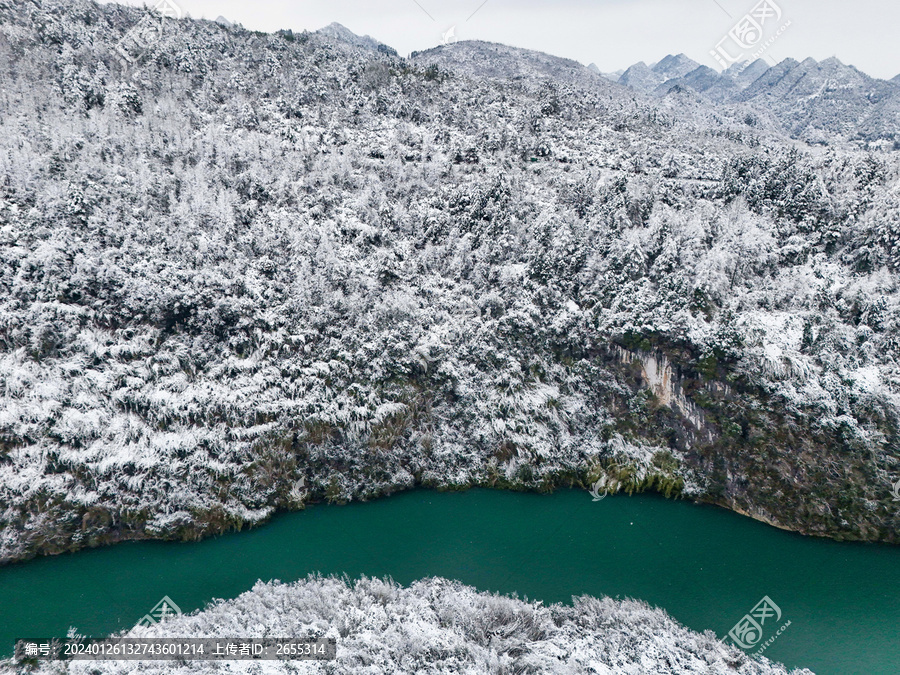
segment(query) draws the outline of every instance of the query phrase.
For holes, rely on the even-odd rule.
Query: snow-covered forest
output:
[[[117,61],[116,44],[148,11],[76,0],[3,0],[0,17],[0,562],[131,538],[192,538],[260,522],[276,510],[368,498],[417,485],[447,488],[481,485],[537,490],[602,481],[609,490],[653,490],[715,503],[791,529],[841,538],[897,541],[900,518],[889,487],[900,475],[898,439],[900,324],[900,152],[822,128],[814,145],[792,139],[778,118],[746,101],[714,105],[681,86],[660,97],[633,91],[571,61],[498,45],[464,41],[404,58],[373,40],[350,39],[345,30],[264,34],[202,20],[166,20],[160,37],[128,71]]]
[[[616,675],[679,675],[685,673],[744,675],[787,675],[787,669],[764,658],[752,659],[736,648],[719,642],[711,631],[700,635],[683,627],[662,611],[633,600],[598,599],[587,596],[573,598],[573,606],[549,605],[485,593],[453,581],[437,578],[421,580],[407,589],[389,581],[364,578],[353,583],[335,578],[311,577],[292,584],[260,583],[234,600],[218,602],[197,613],[172,618],[151,627],[138,627],[126,634],[131,637],[220,637],[224,635],[259,637],[335,638],[338,658],[322,662],[296,661],[221,661],[217,662],[85,661],[50,664],[30,670],[37,675],[50,674],[67,675],[219,673],[300,674],[370,673],[374,674],[417,673]],[[812,675],[807,669],[789,671],[795,675]],[[12,663],[0,661],[0,671]]]

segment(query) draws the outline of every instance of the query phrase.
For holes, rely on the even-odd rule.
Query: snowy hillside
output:
[[[367,38],[346,39],[345,29],[268,35],[204,20],[168,20],[160,37],[124,72],[115,47],[144,14],[138,9],[73,0],[0,2],[0,360],[0,562],[131,538],[193,538],[261,522],[277,509],[296,509],[313,500],[364,499],[413,486],[450,487],[485,485],[542,490],[603,480],[610,490],[655,490],[718,504],[789,529],[841,538],[897,541],[900,518],[889,487],[900,475],[898,442],[900,211],[898,154],[842,144],[808,147],[777,133],[778,123],[748,102],[718,109],[685,87],[660,99],[632,91],[568,60],[486,43],[458,43],[403,59]]]
[[[408,588],[376,579],[364,579],[352,585],[334,578],[311,578],[290,585],[261,582],[234,600],[218,603],[194,615],[173,618],[150,628],[136,628],[128,634],[133,637],[220,637],[224,635],[259,637],[336,638],[337,660],[324,662],[206,662],[187,665],[169,662],[74,662],[32,670],[37,675],[49,673],[74,675],[212,673],[447,673],[630,674],[786,675],[788,670],[763,658],[755,661],[736,648],[719,642],[712,633],[700,634],[687,630],[660,611],[637,601],[574,597],[574,606],[544,605],[486,593],[440,578],[418,581]],[[790,671],[796,675],[812,675],[806,669]],[[0,662],[0,670],[12,664]]]

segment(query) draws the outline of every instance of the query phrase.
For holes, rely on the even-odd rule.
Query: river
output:
[[[566,490],[544,495],[478,489],[462,492],[413,491],[366,503],[312,507],[304,511],[280,515],[260,528],[198,542],[133,542],[0,567],[0,654],[10,656],[14,638],[63,636],[71,625],[81,634],[102,635],[132,626],[166,595],[185,612],[200,608],[214,598],[231,598],[250,588],[257,579],[293,581],[310,573],[389,576],[403,585],[428,575],[458,579],[477,588],[551,602],[569,602],[573,594],[637,598],[664,609],[678,621],[698,631],[712,630],[722,638],[766,595],[783,615],[765,622],[761,643],[773,636],[780,625],[791,623],[764,652],[768,657],[794,667],[804,666],[821,675],[897,675],[900,671],[900,547],[835,542],[788,533],[722,509],[648,495],[610,497],[594,502],[586,491]]]

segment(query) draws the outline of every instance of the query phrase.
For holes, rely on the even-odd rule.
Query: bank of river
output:
[[[790,666],[806,666],[820,675],[896,675],[900,670],[900,548],[884,545],[840,543],[788,533],[721,509],[645,495],[608,497],[595,503],[587,492],[568,490],[549,495],[473,490],[459,493],[416,491],[364,504],[313,507],[303,512],[280,515],[261,528],[194,543],[135,542],[0,567],[0,653],[10,655],[14,638],[64,635],[71,625],[82,634],[99,635],[130,627],[167,595],[185,612],[199,608],[214,598],[231,598],[250,588],[257,579],[291,581],[311,573],[386,576],[405,584],[428,575],[455,578],[484,590],[514,593],[547,602],[568,602],[573,594],[639,598],[667,610],[674,618],[697,631],[713,630],[722,638],[766,595],[777,605],[783,617],[765,622],[763,642],[789,621],[789,625],[764,653]]]

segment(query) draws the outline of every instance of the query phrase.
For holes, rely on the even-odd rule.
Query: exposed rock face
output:
[[[613,348],[619,361],[624,364],[629,364],[637,360],[640,364],[642,377],[660,404],[672,408],[687,420],[699,435],[704,434],[711,443],[714,439],[713,430],[707,425],[702,410],[684,394],[681,384],[681,379],[676,369],[666,355],[662,353],[633,352],[615,344]],[[728,390],[728,386],[714,381],[710,386],[716,391],[725,394]]]
[[[720,367],[710,370],[680,349],[629,349],[617,344],[610,347],[610,358],[631,374],[630,387],[652,393],[654,406],[660,406],[655,417],[644,427],[648,439],[668,437],[669,450],[680,465],[675,474],[683,476],[688,487],[684,494],[716,503],[775,526],[811,534],[823,534],[819,519],[829,520],[839,528],[853,528],[848,519],[834,519],[831,504],[840,499],[822,476],[837,478],[839,447],[827,430],[821,428],[803,432],[793,427],[789,416],[761,389],[741,377],[730,383],[724,379],[734,377]],[[797,382],[816,381],[807,364],[788,357],[776,344],[762,344],[762,366],[770,376]],[[890,541],[896,540],[889,523],[894,516],[886,508],[884,521],[870,520],[862,528]],[[789,447],[791,452],[774,462],[767,459],[779,447]],[[620,452],[640,466],[640,452]],[[852,481],[844,469],[836,483],[843,481],[848,487]],[[790,502],[792,517],[785,518],[785,503]],[[886,488],[874,483],[873,495]],[[854,464],[862,471],[866,465]]]

